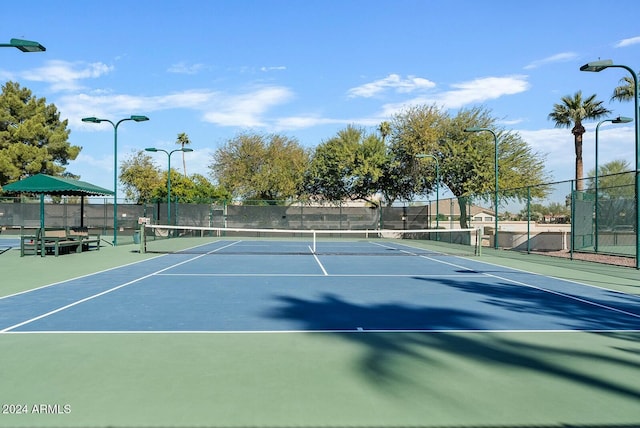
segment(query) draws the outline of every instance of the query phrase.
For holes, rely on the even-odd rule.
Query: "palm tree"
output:
[[[596,120],[612,112],[601,105],[603,101],[596,101],[596,93],[583,100],[581,91],[577,91],[573,97],[569,95],[562,97],[561,103],[554,104],[553,111],[548,115],[548,119],[555,121],[555,128],[568,128],[573,125],[571,131],[574,136],[575,156],[576,156],[575,165],[576,190],[580,191],[583,190],[583,167],[582,150],[583,136],[585,129],[582,124],[583,120]]]
[[[183,150],[186,145],[192,144],[187,134],[183,132],[184,133],[179,133],[177,137],[176,144],[180,145]],[[182,153],[183,166],[184,176],[187,177],[187,175],[185,157],[184,150]]]
[[[621,85],[615,88],[612,96],[610,100],[625,101],[630,101],[634,99],[635,95],[635,86],[633,78],[630,76],[624,76],[620,81]]]
[[[378,127],[378,131],[380,132],[382,138],[382,142],[385,143],[386,138],[391,132],[391,124],[386,121],[382,121]]]

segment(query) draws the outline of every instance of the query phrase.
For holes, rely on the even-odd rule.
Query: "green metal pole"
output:
[[[497,249],[499,248],[498,241],[498,208],[499,198],[498,194],[499,190],[499,183],[498,160],[498,139],[496,135],[493,131],[489,130],[492,134],[494,138],[495,148],[495,157],[494,161],[495,177],[495,193],[494,197],[495,213],[495,237],[494,248]]]
[[[574,180],[571,180],[571,224],[570,235],[571,233],[570,240],[570,259],[573,260],[573,253],[575,245],[575,225],[576,221],[575,214],[575,207],[576,197],[574,187]]]
[[[634,108],[635,130],[635,187],[634,191],[635,203],[635,222],[636,244],[636,269],[640,269],[640,187],[640,135],[639,110],[640,84],[639,86],[638,77],[634,70],[625,65],[611,65],[608,67],[618,68],[622,68],[628,71],[632,76],[634,83],[635,96],[634,97]]]
[[[117,203],[117,178],[118,174],[117,167],[117,130],[118,126],[122,121],[116,122],[118,123],[114,125],[111,121],[107,120],[114,128],[114,197],[113,220],[113,225],[114,229],[113,236],[113,246],[117,246],[117,214],[118,210]]]
[[[640,132],[639,113],[639,108],[640,86],[637,75],[631,68],[627,67],[626,68],[633,76],[635,87],[634,107],[635,128],[636,132],[635,139],[636,146],[635,149],[636,153],[635,176],[635,191],[636,213],[636,219],[635,223],[636,231],[636,268],[640,270],[640,174],[639,170],[640,166]]]
[[[599,72],[607,68],[622,68],[628,71],[631,75],[634,82],[634,108],[635,130],[635,187],[634,191],[635,203],[635,223],[636,245],[635,260],[636,258],[636,269],[640,269],[640,135],[639,110],[640,88],[637,75],[633,69],[625,65],[615,64],[610,60],[601,60],[588,63],[579,68],[583,71]]]
[[[599,134],[599,128],[601,124],[611,120],[605,120],[598,122],[595,132],[595,219],[594,223],[595,231],[594,248],[594,252],[597,254],[598,250],[599,232],[598,234],[599,226],[599,214],[598,210],[599,194],[598,171],[598,156]]]
[[[439,183],[440,179],[439,168],[439,163],[436,157],[433,158],[436,160],[436,229],[439,229]]]
[[[167,199],[168,205],[168,225],[171,225],[171,172],[171,165],[170,167],[171,161],[170,163],[171,155],[173,152],[169,153],[165,152],[168,156],[168,179],[167,183],[168,191],[168,195]]]
[[[530,242],[531,238],[530,233],[530,224],[531,220],[530,209],[531,191],[531,187],[529,185],[527,188],[527,252],[529,255],[530,251]]]
[[[94,117],[87,117],[82,119],[83,122],[97,123],[106,122],[110,123],[114,129],[114,199],[113,222],[114,232],[113,241],[113,245],[117,246],[117,234],[118,230],[117,223],[117,192],[118,172],[117,149],[117,133],[118,127],[122,122],[132,120],[137,122],[150,120],[145,116],[140,116],[132,115],[131,117],[122,119],[115,123],[111,120]]]
[[[44,257],[46,255],[45,251],[46,251],[44,243],[45,243],[45,220],[44,193],[40,193],[40,245],[41,257]],[[38,244],[36,241],[36,247]]]

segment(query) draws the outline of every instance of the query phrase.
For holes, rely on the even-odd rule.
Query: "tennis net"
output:
[[[194,227],[159,225],[143,225],[141,229],[141,252],[150,253],[236,254],[285,254],[405,256],[418,255],[458,255],[463,256],[480,255],[480,229],[426,229],[404,230],[319,230]]]

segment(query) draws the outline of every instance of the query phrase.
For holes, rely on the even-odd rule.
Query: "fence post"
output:
[[[576,197],[574,187],[574,180],[570,180],[571,196],[571,217],[570,240],[570,259],[573,260],[573,253],[575,245],[575,203]]]
[[[531,240],[530,231],[530,225],[531,219],[530,208],[531,192],[531,188],[529,185],[527,188],[527,253],[530,254],[530,238]]]

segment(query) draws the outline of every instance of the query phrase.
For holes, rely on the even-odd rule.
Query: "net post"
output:
[[[140,247],[139,251],[142,255],[146,253],[146,225],[141,223],[140,228]]]
[[[312,233],[312,253],[315,254],[316,254],[316,249],[317,235],[315,230],[313,230]]]
[[[139,241],[138,243],[140,246],[139,251],[141,254],[146,253],[146,242],[145,231],[146,233],[145,226],[151,223],[151,219],[148,217],[139,217],[138,220],[139,229],[138,232],[138,237]],[[134,236],[134,244],[135,242],[135,234]]]

